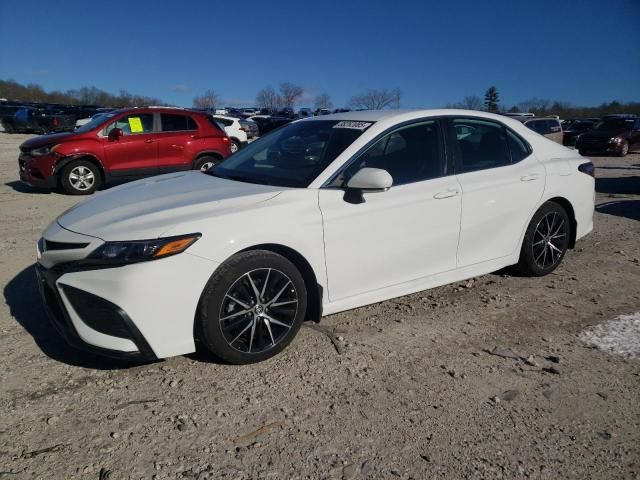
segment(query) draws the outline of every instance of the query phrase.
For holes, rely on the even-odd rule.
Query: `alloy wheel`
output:
[[[284,339],[294,323],[298,308],[298,295],[291,279],[281,271],[271,268],[264,268],[250,271],[244,274],[233,283],[224,296],[219,315],[220,327],[224,337],[229,346],[244,353],[259,353],[272,349]]]
[[[95,182],[95,176],[93,172],[88,168],[82,165],[79,165],[71,170],[69,174],[69,180],[74,189],[81,191],[85,191],[92,188]]]
[[[207,161],[200,166],[200,170],[204,172],[205,171],[206,171],[215,165],[213,161]]]
[[[549,268],[559,263],[566,248],[568,232],[568,226],[562,216],[556,212],[549,212],[541,218],[537,225],[535,230],[532,244],[534,261],[540,268],[545,269]]]
[[[239,149],[238,144],[232,140],[230,148],[231,153],[236,153]]]

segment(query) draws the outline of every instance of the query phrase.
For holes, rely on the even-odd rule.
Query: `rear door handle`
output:
[[[145,143],[149,144],[154,142],[154,140],[152,139],[146,139],[148,140],[144,140],[144,144]]]
[[[458,195],[460,191],[452,189],[450,190],[449,190],[437,193],[434,196],[435,199],[443,199],[453,197]]]
[[[521,181],[526,182],[533,181],[539,178],[539,175],[537,174],[530,174],[528,175],[522,176],[520,179]]]

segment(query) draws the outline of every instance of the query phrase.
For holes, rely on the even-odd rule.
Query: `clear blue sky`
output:
[[[510,105],[532,97],[559,99],[586,106],[612,100],[640,101],[640,0],[489,0],[483,1],[328,0],[156,1],[102,1],[5,0],[0,2],[0,78],[41,84],[46,90],[92,86],[114,93],[122,89],[139,94],[158,97],[173,104],[190,106],[193,96],[211,87],[229,104],[252,104],[258,89],[288,80],[304,87],[308,99],[323,91],[331,94],[335,107],[344,105],[349,97],[367,88],[400,87],[403,107],[436,107],[461,100],[465,95],[482,95],[488,86],[496,84],[504,104]]]

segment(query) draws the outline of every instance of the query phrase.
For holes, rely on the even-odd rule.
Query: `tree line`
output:
[[[162,100],[154,97],[133,94],[121,89],[118,94],[112,94],[94,87],[85,87],[63,91],[56,90],[48,92],[40,85],[33,83],[23,85],[13,80],[0,80],[0,98],[16,101],[51,103],[74,105],[96,105],[108,107],[121,107],[141,105],[154,105],[163,104]]]
[[[568,102],[534,97],[510,106],[501,103],[497,87],[492,86],[487,89],[483,98],[476,95],[465,96],[460,102],[447,105],[446,108],[458,108],[503,113],[531,112],[537,116],[558,115],[562,118],[581,117],[599,117],[609,113],[619,113],[640,114],[640,102],[621,102],[617,101],[605,102],[596,106],[575,106]],[[112,94],[94,87],[85,87],[63,91],[56,90],[47,92],[42,86],[34,83],[23,85],[13,80],[0,80],[0,98],[19,101],[55,103],[75,105],[98,105],[108,107],[123,107],[141,105],[160,105],[167,104],[159,98],[134,94],[122,90],[117,94]],[[292,109],[302,101],[309,101],[316,109],[332,109],[334,105],[329,93],[321,93],[312,98],[305,98],[303,87],[290,82],[284,82],[279,85],[277,90],[272,86],[266,86],[257,92],[255,100],[256,106],[273,110],[280,110],[287,107]],[[399,88],[391,89],[368,89],[361,93],[350,97],[346,106],[352,109],[369,109],[400,108],[401,92]],[[210,89],[193,99],[193,107],[205,109],[214,109],[222,105],[222,97],[215,91]]]
[[[483,99],[476,95],[466,96],[459,102],[447,105],[447,108],[456,108],[485,111],[496,113],[533,113],[537,116],[557,115],[561,118],[601,117],[607,114],[617,113],[626,114],[640,114],[640,102],[620,102],[615,100],[610,102],[604,102],[596,106],[576,106],[561,100],[552,100],[534,97],[520,102],[516,105],[509,106],[500,103],[499,92],[495,86],[491,86],[486,92]]]
[[[333,103],[331,97],[328,93],[321,93],[312,98],[304,98],[304,88],[291,82],[282,82],[277,90],[271,85],[265,87],[256,92],[255,103],[257,107],[273,110],[281,110],[285,108],[293,108],[303,101],[311,103],[317,109],[333,109]],[[368,89],[360,94],[352,96],[346,105],[352,109],[370,109],[399,108],[401,96],[400,88],[390,89]],[[194,97],[193,104],[194,108],[213,109],[221,105],[221,97],[215,90],[207,90],[204,94]]]

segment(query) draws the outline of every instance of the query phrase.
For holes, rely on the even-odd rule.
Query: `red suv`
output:
[[[210,116],[204,113],[174,108],[150,107],[118,110],[97,115],[89,122],[73,132],[40,136],[26,141],[20,147],[19,167],[21,180],[32,186],[51,188],[61,187],[70,194],[79,195],[89,194],[108,182],[183,170],[198,169],[205,170],[230,155],[230,140]]]

